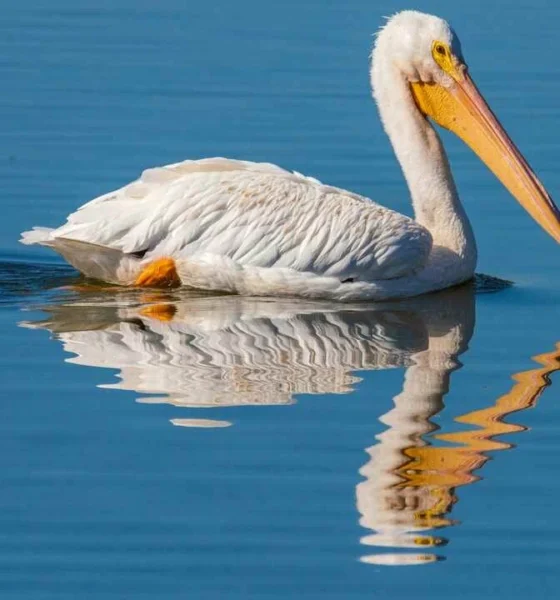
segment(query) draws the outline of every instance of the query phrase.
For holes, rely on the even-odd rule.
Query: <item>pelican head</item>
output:
[[[404,11],[391,18],[378,34],[373,56],[372,75],[375,96],[380,107],[384,89],[391,82],[407,96],[408,103],[415,102],[419,118],[430,119],[459,136],[480,158],[527,211],[556,241],[560,242],[560,212],[546,190],[487,104],[470,77],[458,37],[446,21],[437,17],[413,11]]]

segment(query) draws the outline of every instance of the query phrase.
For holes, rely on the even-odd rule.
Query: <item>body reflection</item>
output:
[[[457,291],[437,294],[437,309],[426,300],[374,307],[365,305],[343,306],[336,304],[273,301],[232,296],[203,297],[125,307],[78,303],[50,306],[45,309],[51,316],[45,321],[24,325],[49,329],[63,343],[65,350],[75,355],[69,362],[90,366],[118,369],[120,382],[103,386],[153,395],[142,398],[141,402],[166,402],[182,406],[219,406],[249,404],[290,404],[295,394],[348,393],[359,379],[352,371],[409,366],[411,356],[429,345],[430,332],[426,326],[427,315],[438,315],[438,322],[443,322],[450,311],[456,314],[455,303],[472,305],[472,290]]]
[[[380,418],[387,428],[367,451],[371,458],[359,472],[363,477],[356,490],[360,524],[369,531],[360,541],[372,551],[361,558],[363,562],[398,565],[430,563],[440,558],[428,548],[443,545],[446,540],[429,532],[454,524],[448,515],[457,498],[456,487],[477,481],[474,472],[488,460],[487,452],[512,447],[495,436],[524,430],[524,426],[504,423],[505,415],[531,407],[548,382],[548,374],[559,368],[560,348],[536,358],[540,367],[515,376],[517,382],[510,392],[485,409],[464,415],[457,420],[475,428],[455,433],[438,432],[432,418],[443,409],[452,372],[460,367],[459,356],[467,350],[475,322],[474,286],[468,285],[429,296],[372,306],[244,298],[228,296],[168,298],[144,296],[135,303],[111,302],[106,293],[102,302],[87,301],[87,294],[81,294],[78,302],[46,307],[47,320],[23,325],[51,330],[73,356],[69,361],[83,365],[118,369],[119,382],[104,386],[142,393],[141,402],[163,402],[189,407],[292,403],[294,394],[349,393],[358,379],[354,371],[405,367],[403,391],[394,399],[394,408]],[[228,427],[231,422],[188,418],[172,420],[173,425],[185,427]]]

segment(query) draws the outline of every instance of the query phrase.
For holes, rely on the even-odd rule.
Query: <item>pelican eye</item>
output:
[[[456,81],[461,81],[464,77],[459,60],[453,55],[448,44],[439,40],[434,40],[431,50],[433,59],[438,66],[447,74],[452,77]]]

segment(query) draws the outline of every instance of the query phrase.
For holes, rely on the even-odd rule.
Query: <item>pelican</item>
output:
[[[94,199],[69,216],[67,222],[57,229],[37,228],[22,234],[22,243],[49,246],[86,276],[124,286],[169,287],[182,286],[252,296],[293,296],[340,301],[367,300],[379,301],[419,295],[459,284],[472,278],[477,260],[476,242],[468,219],[460,201],[444,148],[429,119],[456,134],[473,149],[531,216],[560,243],[560,211],[488,106],[469,75],[457,35],[444,19],[414,11],[403,11],[390,18],[378,34],[372,55],[371,82],[383,126],[389,137],[410,189],[415,219],[405,217],[366,198],[273,165],[220,158],[190,160],[144,171],[139,179],[118,190]]]

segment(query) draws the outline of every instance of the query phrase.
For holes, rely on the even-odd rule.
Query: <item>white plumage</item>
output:
[[[365,198],[266,163],[253,163],[222,158],[188,161],[145,171],[139,179],[118,190],[91,201],[70,215],[66,224],[56,229],[37,228],[22,235],[22,243],[49,246],[87,276],[122,285],[134,285],[160,259],[172,260],[173,284],[245,295],[297,296],[335,300],[384,299],[412,296],[454,285],[472,277],[476,262],[476,246],[468,220],[460,204],[445,153],[432,126],[415,104],[410,87],[414,82],[434,82],[450,89],[456,83],[435,61],[432,46],[437,39],[453,52],[455,62],[461,58],[458,42],[445,20],[407,10],[392,18],[380,33],[373,56],[372,82],[382,119],[411,189],[416,221],[399,214]],[[166,278],[143,277],[144,282],[167,283]]]
[[[78,269],[90,276],[114,283],[132,285],[144,265],[160,257],[173,256],[184,285],[247,294],[270,294],[272,286],[285,285],[288,293],[298,284],[297,277],[302,276],[300,295],[321,296],[329,287],[350,299],[363,285],[352,286],[348,280],[373,280],[400,277],[425,264],[432,245],[430,234],[415,221],[359,196],[269,164],[215,158],[184,162],[145,171],[139,179],[121,189],[92,200],[70,215],[66,224],[55,230],[40,228],[23,234],[24,243],[40,243],[54,248]],[[319,292],[313,293],[313,279]]]

